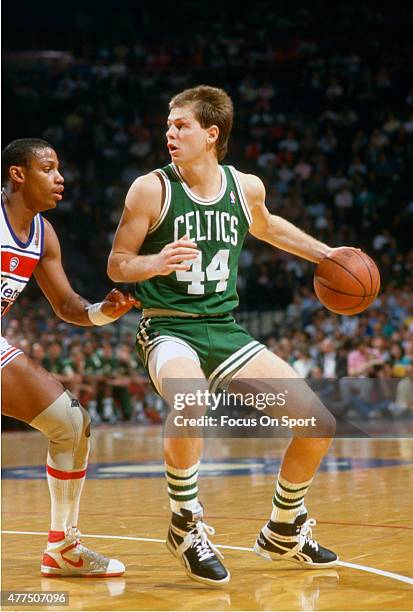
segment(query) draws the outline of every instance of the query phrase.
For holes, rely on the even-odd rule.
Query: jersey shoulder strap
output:
[[[159,176],[162,184],[162,197],[161,210],[160,214],[158,218],[150,227],[148,231],[148,235],[151,234],[158,229],[165,219],[170,208],[171,202],[171,193],[172,195],[171,183],[167,171],[168,166],[154,170],[154,173]]]
[[[245,217],[249,226],[252,222],[252,216],[248,206],[246,197],[240,181],[238,176],[234,167],[230,165],[224,167],[224,169],[229,172],[230,176],[232,177],[235,188]]]

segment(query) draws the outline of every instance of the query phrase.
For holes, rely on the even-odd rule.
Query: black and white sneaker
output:
[[[338,562],[338,556],[333,552],[321,546],[311,538],[312,532],[312,528],[317,524],[314,519],[307,519],[307,512],[298,516],[293,524],[269,521],[263,528],[254,546],[254,552],[259,555],[267,559],[276,561],[281,560],[294,562],[306,568],[327,568],[332,567]]]
[[[168,550],[181,561],[185,568],[188,576],[194,580],[211,585],[218,586],[228,584],[231,575],[218,558],[223,556],[209,540],[208,535],[214,535],[214,529],[202,521],[203,515],[202,508],[197,514],[185,509],[181,509],[181,515],[173,512],[166,542]]]

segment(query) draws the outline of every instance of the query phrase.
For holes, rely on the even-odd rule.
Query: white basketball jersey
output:
[[[28,241],[24,243],[15,235],[7,217],[6,211],[2,200],[1,205],[0,234],[1,242],[1,317],[7,312],[23,290],[30,278],[38,262],[43,254],[44,236],[44,221],[39,213],[32,220]]]

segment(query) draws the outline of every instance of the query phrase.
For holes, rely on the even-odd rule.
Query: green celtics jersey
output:
[[[150,229],[140,250],[141,255],[155,254],[160,252],[164,246],[186,235],[196,243],[201,254],[193,262],[189,270],[174,272],[167,276],[157,276],[136,285],[136,294],[144,308],[152,308],[174,310],[203,315],[227,313],[238,305],[238,297],[236,287],[239,254],[251,220],[251,216],[235,170],[230,166],[219,166],[222,178],[220,192],[215,198],[208,200],[200,198],[191,192],[173,163],[157,171],[164,182],[165,199],[159,219]]]

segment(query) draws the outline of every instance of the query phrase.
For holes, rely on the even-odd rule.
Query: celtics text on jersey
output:
[[[192,193],[174,163],[156,171],[163,179],[165,190],[165,199],[159,218],[149,231],[140,250],[140,255],[158,254],[165,246],[185,235],[196,243],[200,254],[191,263],[190,270],[174,272],[167,276],[156,276],[136,285],[136,294],[144,308],[168,309],[202,315],[223,314],[232,311],[238,304],[238,297],[236,287],[239,257],[245,236],[252,220],[240,182],[233,167],[229,166],[220,166],[221,176],[221,190],[215,198],[208,200],[199,197]]]

